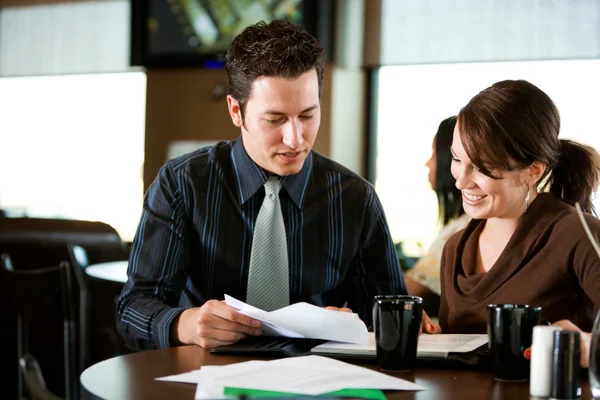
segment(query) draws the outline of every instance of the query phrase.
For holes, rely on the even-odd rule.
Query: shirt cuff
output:
[[[159,312],[154,319],[152,325],[153,336],[155,343],[156,349],[171,347],[171,326],[173,322],[186,308],[168,308]]]

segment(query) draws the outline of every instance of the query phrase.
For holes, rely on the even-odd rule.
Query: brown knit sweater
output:
[[[532,203],[496,262],[487,273],[474,273],[479,237],[486,220],[472,220],[466,228],[452,236],[445,245],[441,263],[441,288],[440,325],[444,333],[486,333],[487,305],[505,303],[526,304],[543,306],[542,317],[552,322],[566,318],[588,333],[593,325],[593,318],[600,305],[600,261],[583,229],[575,208],[564,203],[548,193],[541,193]],[[586,215],[586,221],[595,235],[600,238],[600,220],[591,215]]]

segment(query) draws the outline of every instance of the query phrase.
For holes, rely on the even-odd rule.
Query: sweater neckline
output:
[[[458,243],[453,269],[453,281],[457,294],[469,303],[479,303],[483,301],[503,285],[522,268],[526,265],[528,261],[538,250],[535,244],[547,225],[557,216],[555,211],[549,213],[550,209],[558,211],[568,206],[548,193],[540,193],[532,203],[527,211],[521,218],[516,229],[498,258],[490,270],[484,273],[473,273],[467,272],[463,265],[469,265],[468,271],[474,270],[478,246],[478,240],[486,220],[472,220],[465,229]]]

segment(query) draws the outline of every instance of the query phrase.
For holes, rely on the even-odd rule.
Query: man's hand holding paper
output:
[[[248,336],[260,336],[262,333],[261,326],[261,322],[239,312],[234,308],[228,305],[224,301],[210,300],[200,307],[188,309],[182,312],[173,324],[173,336],[175,344],[196,344],[206,349],[213,348],[234,343]]]
[[[273,311],[267,312],[242,302],[230,296],[225,295],[227,305],[238,309],[240,313],[258,320],[262,322],[262,335],[331,340],[342,342],[361,344],[368,344],[369,340],[367,327],[357,314],[338,311],[343,309],[328,309],[301,302]]]

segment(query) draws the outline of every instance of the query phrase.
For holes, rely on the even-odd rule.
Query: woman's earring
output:
[[[527,211],[529,203],[530,195],[530,188],[528,185],[527,193],[525,201],[525,212]]]

